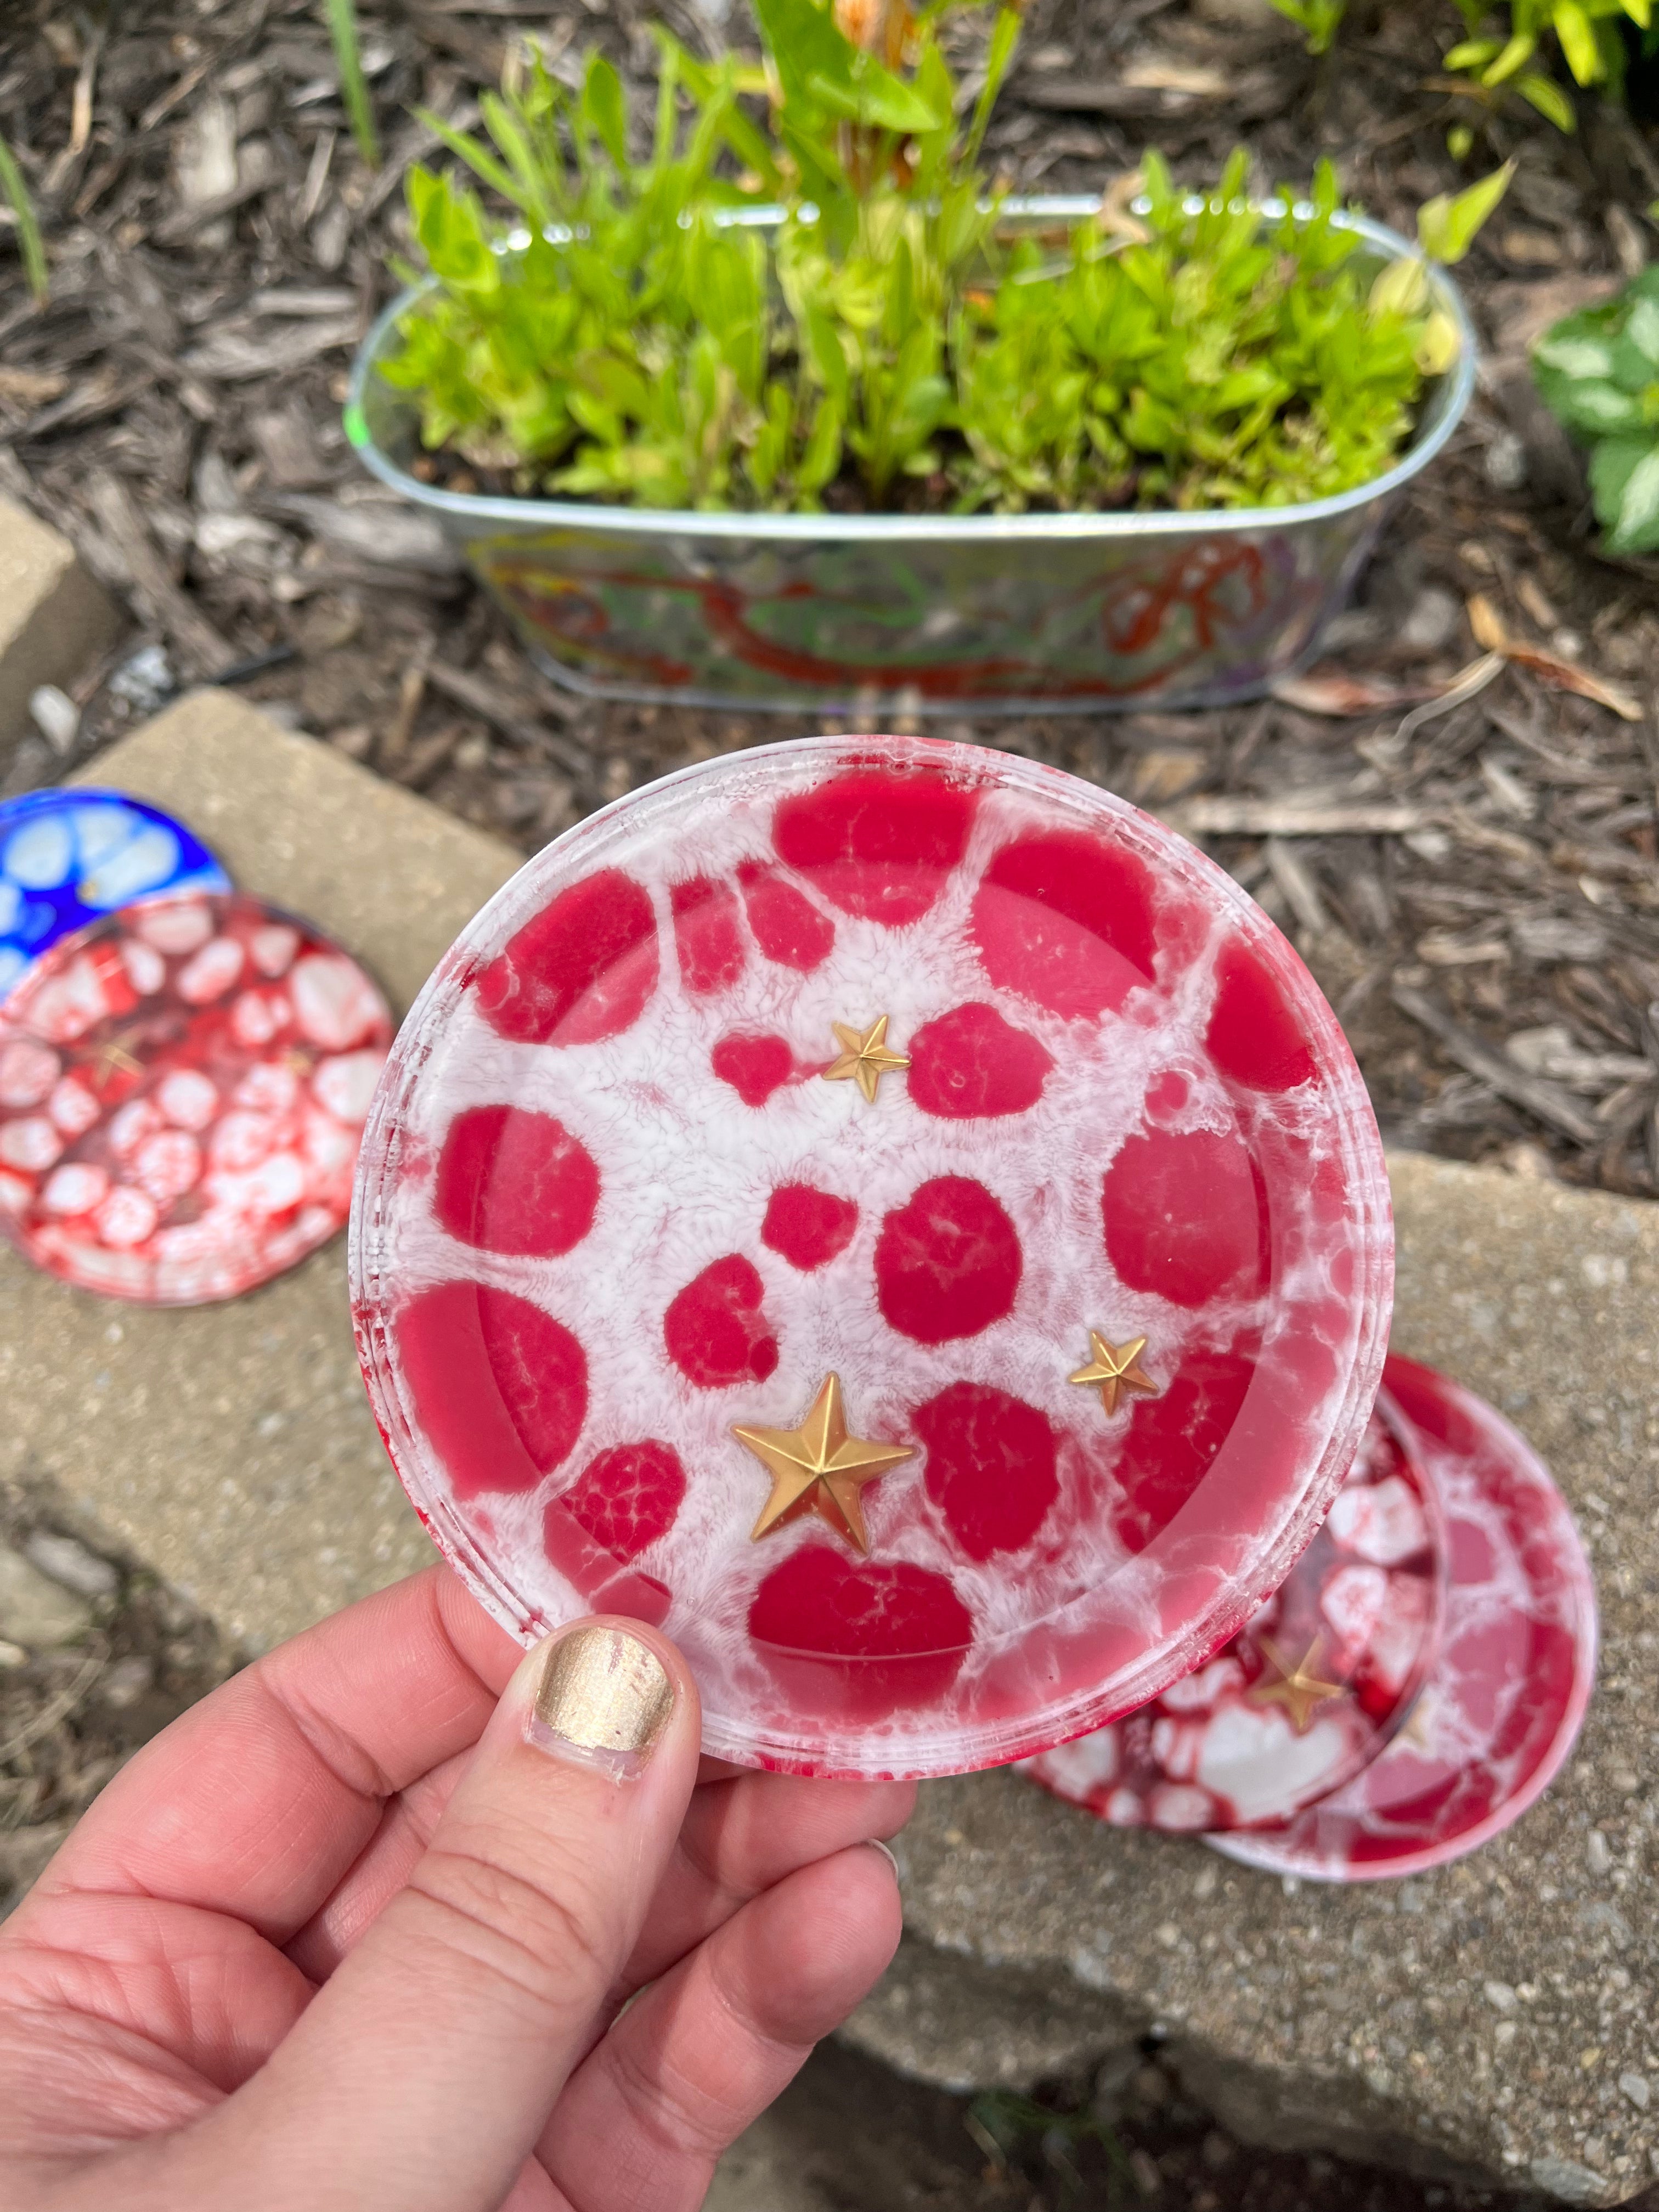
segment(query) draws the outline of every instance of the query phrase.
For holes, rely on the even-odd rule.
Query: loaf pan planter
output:
[[[667,511],[550,499],[463,495],[425,485],[408,471],[419,450],[415,402],[381,379],[379,365],[398,349],[398,325],[427,287],[405,291],[379,318],[356,362],[346,414],[347,432],[370,471],[435,517],[543,668],[587,696],[838,714],[1006,713],[1213,706],[1249,698],[1316,654],[1322,631],[1346,601],[1394,499],[1443,449],[1465,411],[1475,380],[1475,337],[1460,292],[1442,267],[1430,267],[1431,293],[1457,325],[1458,354],[1446,374],[1426,380],[1415,434],[1390,469],[1366,484],[1316,501],[1272,508],[951,516]],[[1008,202],[1008,221],[1070,225],[1096,211],[1092,198],[1053,197]],[[1406,239],[1365,217],[1338,216],[1363,240],[1361,269],[1413,255]],[[775,222],[776,210],[750,210],[737,219]]]

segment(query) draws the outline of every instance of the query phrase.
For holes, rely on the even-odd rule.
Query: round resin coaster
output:
[[[532,861],[467,928],[405,1024],[369,1121],[354,1214],[353,1296],[369,1391],[402,1479],[441,1545],[489,1608],[526,1640],[583,1609],[620,1610],[665,1624],[696,1667],[711,1753],[806,1772],[937,1773],[1003,1762],[1115,1717],[1176,1679],[1246,1620],[1313,1534],[1364,1433],[1386,1340],[1393,1251],[1381,1152],[1365,1093],[1334,1018],[1292,951],[1231,881],[1170,831],[1089,785],[1000,754],[913,738],[819,739],[763,749],[686,769],[590,818]]]
[[[60,939],[100,915],[136,901],[166,892],[229,891],[230,880],[212,854],[179,823],[153,807],[111,790],[54,788],[0,802],[0,1000],[3,1000],[33,962]]]
[[[1418,1465],[1413,1439],[1383,1393],[1359,1451],[1322,1527],[1281,1586],[1224,1650],[1132,1715],[1028,1761],[1022,1771],[1053,1793],[1115,1825],[1190,1832],[1279,1825],[1356,1774],[1376,1757],[1412,1709],[1437,1646],[1445,1578],[1444,1529],[1436,1495]]]
[[[1356,1778],[1275,1833],[1216,1837],[1216,1848],[1252,1866],[1318,1879],[1352,1881],[1412,1875],[1456,1860],[1509,1826],[1542,1792],[1568,1756],[1588,1705],[1595,1667],[1596,1611],[1591,1572],[1566,1504],[1528,1444],[1490,1405],[1436,1372],[1391,1356],[1387,1383],[1418,1433],[1425,1473],[1438,1493],[1448,1527],[1449,1574],[1444,1630],[1427,1682],[1395,1740]]]
[[[145,900],[62,940],[28,971],[0,1012],[0,1222],[35,1263],[78,1285],[149,1304],[191,1304],[243,1292],[293,1266],[345,1223],[362,1127],[391,1042],[391,1018],[381,993],[357,964],[311,926],[254,898],[232,894]]]

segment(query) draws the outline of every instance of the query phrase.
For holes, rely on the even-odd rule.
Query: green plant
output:
[[[1650,266],[1605,305],[1571,314],[1553,326],[1533,350],[1534,374],[1543,398],[1564,425],[1589,444],[1589,482],[1595,513],[1606,532],[1608,550],[1627,554],[1659,552],[1659,265]]]
[[[19,166],[3,136],[0,136],[0,189],[13,210],[22,261],[32,294],[38,304],[44,305],[49,297],[49,273],[43,240],[34,206]]]
[[[1275,9],[1304,29],[1306,35],[1308,51],[1315,56],[1328,52],[1346,15],[1347,0],[1271,0]]]
[[[378,167],[380,157],[380,143],[368,89],[362,63],[355,0],[325,0],[327,19],[340,80],[341,90],[355,143],[366,165]]]
[[[510,252],[471,187],[417,167],[408,185],[416,235],[436,286],[404,319],[387,380],[418,396],[423,441],[501,475],[516,488],[665,507],[809,508],[823,504],[989,509],[1283,504],[1346,489],[1379,472],[1408,432],[1421,380],[1447,337],[1424,281],[1400,296],[1369,286],[1355,234],[1338,225],[1334,177],[1323,167],[1304,215],[1265,218],[1249,205],[1248,158],[1235,155],[1214,192],[1196,204],[1150,160],[1141,217],[1117,196],[1072,230],[1018,235],[977,164],[985,127],[1014,52],[1019,18],[1006,5],[993,21],[982,87],[964,113],[930,17],[881,27],[897,67],[865,49],[817,0],[755,0],[769,57],[763,68],[696,61],[665,33],[653,129],[636,156],[621,81],[596,55],[574,100],[538,60],[481,109],[485,140],[423,118],[468,167],[524,219]],[[756,202],[782,212],[745,222]]]
[[[1622,86],[1626,55],[1616,26],[1621,15],[1645,29],[1650,23],[1651,0],[1506,0],[1495,9],[1489,0],[1456,0],[1468,36],[1443,57],[1446,69],[1469,76],[1473,86],[1492,99],[1507,86],[1565,132],[1576,129],[1576,116],[1568,94],[1540,62],[1550,38],[1559,48],[1574,82],[1581,87],[1606,84],[1616,94]],[[1497,30],[1486,27],[1494,14],[1500,19]]]

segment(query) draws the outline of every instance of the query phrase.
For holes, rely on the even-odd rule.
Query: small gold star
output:
[[[909,1057],[887,1048],[885,1040],[889,1017],[880,1015],[864,1033],[838,1022],[831,1024],[842,1049],[841,1054],[823,1073],[823,1080],[855,1080],[867,1103],[875,1103],[881,1076],[909,1067]]]
[[[1425,1756],[1431,1755],[1433,1749],[1432,1741],[1436,1713],[1431,1685],[1421,1692],[1392,1741],[1397,1744],[1408,1745]]]
[[[1140,1368],[1139,1358],[1148,1342],[1146,1336],[1138,1336],[1121,1347],[1114,1346],[1099,1332],[1090,1329],[1093,1358],[1067,1377],[1072,1383],[1099,1387],[1103,1410],[1109,1415],[1116,1412],[1120,1393],[1125,1390],[1147,1395],[1160,1395],[1160,1387]]]
[[[1278,1680],[1258,1681],[1247,1694],[1250,1701],[1261,1704],[1276,1703],[1285,1706],[1298,1735],[1304,1734],[1316,1707],[1328,1699],[1343,1695],[1342,1686],[1328,1683],[1309,1671],[1316,1662],[1320,1643],[1317,1636],[1301,1660],[1292,1667],[1276,1646],[1264,1635],[1256,1639],[1272,1667],[1277,1670]]]
[[[799,1427],[791,1431],[735,1425],[732,1433],[764,1463],[773,1479],[773,1491],[750,1534],[753,1541],[798,1512],[815,1508],[830,1527],[850,1540],[862,1555],[869,1547],[859,1496],[859,1488],[915,1454],[914,1449],[857,1438],[848,1434],[838,1375],[830,1374]]]
[[[129,1044],[139,1038],[142,1033],[137,1027],[111,1036],[94,1054],[94,1079],[100,1090],[112,1079],[117,1070],[129,1073],[142,1073],[142,1063],[128,1048]]]

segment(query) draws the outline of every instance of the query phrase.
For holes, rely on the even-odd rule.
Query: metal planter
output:
[[[1461,294],[1442,270],[1431,281],[1461,333],[1456,362],[1430,385],[1413,441],[1389,471],[1356,490],[1301,506],[1203,513],[1091,513],[961,517],[699,513],[455,494],[425,486],[406,471],[418,448],[415,404],[377,374],[416,291],[394,300],[369,333],[354,369],[346,426],[365,463],[380,478],[434,514],[542,666],[574,690],[593,696],[836,714],[988,714],[1212,706],[1254,696],[1315,653],[1322,630],[1345,603],[1395,495],[1443,449],[1465,410],[1475,380],[1475,338]],[[1007,215],[1047,224],[1074,222],[1095,210],[1087,197],[1011,202]],[[1414,250],[1398,234],[1361,217],[1346,217],[1380,266]]]

